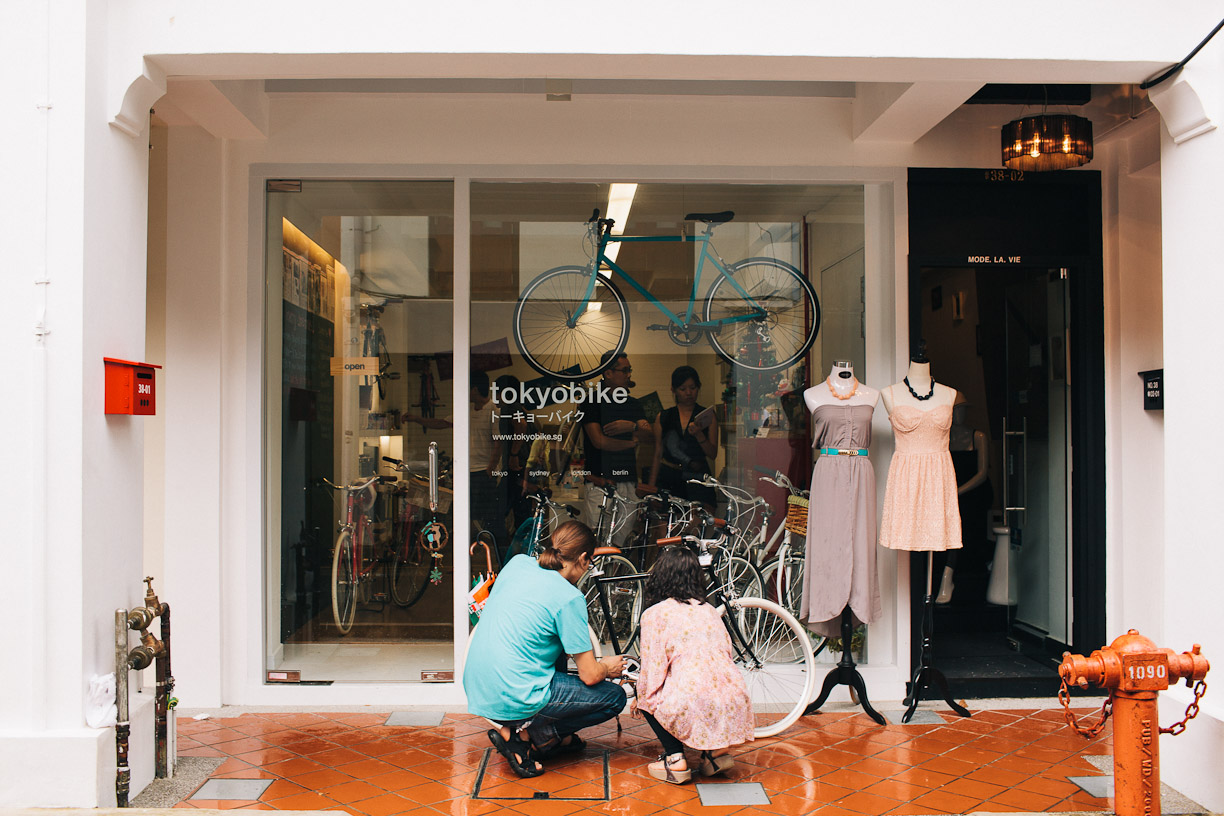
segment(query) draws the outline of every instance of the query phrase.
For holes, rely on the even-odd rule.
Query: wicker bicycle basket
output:
[[[787,515],[785,523],[786,529],[795,535],[806,536],[808,520],[808,499],[801,496],[792,495],[787,498]]]

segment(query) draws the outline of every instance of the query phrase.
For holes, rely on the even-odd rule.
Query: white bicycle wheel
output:
[[[740,599],[732,603],[737,612],[734,616],[734,625],[727,621],[737,665],[743,674],[752,704],[756,724],[755,738],[774,736],[794,724],[814,697],[816,681],[815,664],[810,640],[804,627],[786,610],[773,602],[754,597]]]

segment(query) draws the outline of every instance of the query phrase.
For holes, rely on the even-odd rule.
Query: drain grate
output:
[[[907,725],[930,724],[937,724],[942,725],[947,723],[937,712],[931,710],[917,709],[913,714],[908,723],[902,723],[902,718],[905,710],[887,711],[881,712],[891,724],[903,724]]]
[[[488,765],[495,749],[486,748],[479,767],[471,798],[488,801],[536,801],[541,800],[587,802],[603,802],[610,801],[610,771],[609,754],[607,750],[601,750],[599,760],[602,764],[602,779],[603,795],[582,797],[562,795],[543,790],[533,791],[529,795],[511,796],[488,795],[482,792]],[[532,779],[521,779],[519,783],[530,786]],[[574,784],[579,784],[577,779]]]
[[[273,779],[213,779],[206,781],[189,799],[212,800],[258,800],[272,783]]]
[[[386,726],[438,726],[442,724],[444,717],[444,712],[422,711],[401,711],[391,713],[385,722]]]
[[[761,783],[753,782],[732,782],[728,783],[700,783],[695,785],[702,805],[707,807],[716,806],[733,806],[766,805],[770,804],[770,800]]]

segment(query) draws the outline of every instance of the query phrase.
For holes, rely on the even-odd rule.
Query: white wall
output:
[[[135,606],[142,600],[143,423],[139,418],[103,414],[103,356],[142,361],[144,355],[147,162],[148,145],[107,125],[108,18],[106,4],[48,3],[5,9],[4,27],[13,44],[0,59],[10,81],[4,84],[5,119],[15,128],[5,146],[23,151],[6,165],[5,223],[12,226],[11,303],[5,303],[6,376],[19,386],[0,414],[12,430],[3,443],[15,487],[4,498],[5,517],[17,524],[10,538],[20,578],[9,582],[8,600],[24,617],[6,634],[2,645],[14,668],[0,680],[0,751],[5,769],[0,805],[92,806],[114,802],[114,731],[85,728],[84,703],[90,676],[114,671],[114,609]],[[131,757],[137,780],[147,778],[152,758],[146,746]],[[40,342],[33,331],[41,318],[49,332]],[[47,769],[55,767],[57,784],[48,784]]]
[[[1161,173],[1165,396],[1163,630],[1157,644],[1182,651],[1199,642],[1219,673],[1224,653],[1224,618],[1219,613],[1220,579],[1218,538],[1212,524],[1224,487],[1224,478],[1212,455],[1224,447],[1224,423],[1220,422],[1219,407],[1224,401],[1224,379],[1216,375],[1223,346],[1220,331],[1220,304],[1224,302],[1224,279],[1218,273],[1223,248],[1220,190],[1224,177],[1224,131],[1218,128],[1176,144],[1167,128],[1161,133]],[[1219,696],[1204,698],[1203,712],[1180,737],[1162,737],[1164,779],[1213,811],[1224,810],[1224,779],[1219,772],[1224,751],[1224,704]],[[1182,73],[1181,77],[1213,122],[1224,122],[1224,42],[1217,36]],[[1161,695],[1161,721],[1166,724],[1182,718],[1191,690],[1180,686]],[[1174,109],[1191,100],[1170,100]]]
[[[224,331],[222,257],[226,241],[224,215],[224,145],[196,127],[169,129],[166,207],[166,284],[164,408],[166,414],[164,503],[166,596],[174,605],[175,641],[188,647],[175,649],[176,692],[184,707],[219,706],[223,698],[218,670],[222,662],[221,627],[226,586],[222,579],[221,472],[223,452],[222,401],[228,388],[221,376],[222,335]]]
[[[1110,170],[1102,176],[1106,371],[1106,441],[1107,563],[1106,632],[1109,640],[1133,627],[1162,643],[1163,629],[1164,458],[1150,453],[1164,450],[1164,412],[1143,410],[1141,372],[1164,366],[1163,337],[1159,139],[1161,124],[1153,109],[1138,120],[1118,130],[1116,137],[1098,144],[1098,160]]]

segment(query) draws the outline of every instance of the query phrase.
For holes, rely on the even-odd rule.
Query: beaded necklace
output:
[[[840,400],[849,400],[856,394],[859,383],[856,378],[853,378],[854,385],[851,391],[843,397],[834,386],[832,378],[831,376],[826,379],[826,383],[834,397]]]
[[[924,396],[915,392],[908,379],[908,375],[903,380],[903,381],[909,391],[914,398],[920,401],[930,400],[934,392],[935,381],[931,378],[930,388],[929,392]]]

